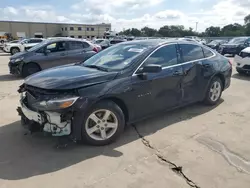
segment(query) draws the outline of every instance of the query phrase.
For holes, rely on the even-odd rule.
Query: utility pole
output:
[[[198,23],[198,22],[196,22],[196,31],[197,33]]]

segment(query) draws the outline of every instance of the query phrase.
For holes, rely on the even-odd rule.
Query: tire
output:
[[[35,63],[30,63],[28,64],[24,64],[22,70],[21,76],[24,78],[26,78],[26,77],[38,72],[41,70],[39,66]]]
[[[109,144],[113,142],[123,133],[125,125],[125,118],[123,112],[119,106],[115,103],[107,100],[108,101],[102,101],[94,105],[86,114],[84,120],[82,124],[82,141],[87,143],[91,145],[100,146],[108,145]],[[105,117],[106,114],[108,118]],[[102,133],[107,132],[104,134]]]
[[[221,97],[223,89],[223,85],[221,79],[217,76],[212,79],[206,92],[206,97],[205,95],[204,103],[208,105],[216,105],[219,101]]]
[[[21,51],[20,50],[20,49],[15,47],[13,48],[11,48],[10,53],[11,51],[11,55],[13,55]]]

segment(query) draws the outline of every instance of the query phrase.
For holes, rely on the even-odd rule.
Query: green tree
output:
[[[246,24],[245,27],[245,34],[249,36],[250,36],[250,14],[244,18],[245,24]]]
[[[136,37],[141,36],[141,31],[135,28],[132,28],[131,31],[131,35]]]
[[[205,30],[205,35],[211,37],[219,37],[221,33],[221,31],[220,27],[214,27],[212,26],[208,28]]]
[[[157,30],[152,28],[146,27],[145,27],[141,29],[141,32],[143,36],[146,36],[150,37],[154,36],[157,32]]]
[[[223,36],[244,36],[245,34],[245,27],[237,23],[233,23],[235,24],[230,24],[223,27],[221,30]]]

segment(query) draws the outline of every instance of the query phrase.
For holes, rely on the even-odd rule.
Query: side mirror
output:
[[[142,73],[157,73],[162,71],[162,67],[163,66],[154,64],[150,64],[145,66],[139,71]]]
[[[44,52],[45,55],[48,55],[50,52],[50,50],[45,49]]]

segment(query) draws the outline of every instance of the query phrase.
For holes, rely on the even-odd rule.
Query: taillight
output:
[[[93,51],[96,51],[94,52],[98,53],[98,49],[95,47],[94,46]]]

